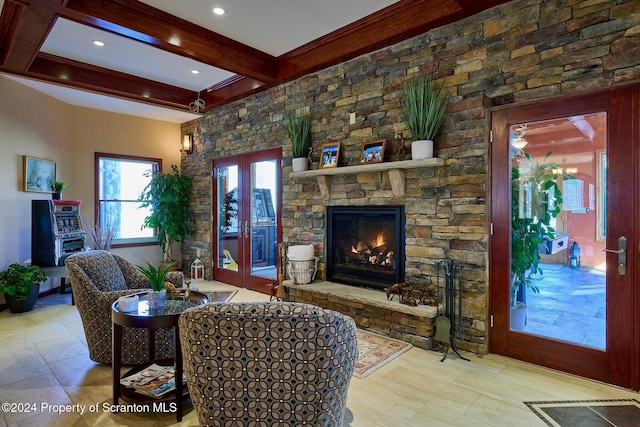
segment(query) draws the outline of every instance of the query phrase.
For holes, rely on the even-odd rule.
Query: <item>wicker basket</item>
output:
[[[311,260],[302,261],[294,260],[288,260],[287,264],[289,276],[294,284],[307,284],[311,283],[314,279],[317,271],[317,261],[318,261],[317,257]]]

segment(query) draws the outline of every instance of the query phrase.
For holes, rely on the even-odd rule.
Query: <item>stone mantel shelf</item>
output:
[[[321,193],[324,198],[329,198],[331,194],[331,182],[332,176],[362,173],[379,172],[387,171],[393,194],[397,198],[405,195],[405,170],[417,168],[440,166],[444,165],[444,159],[434,158],[377,163],[361,165],[329,168],[296,172],[291,172],[288,177],[295,178],[305,178],[316,177],[320,188]]]

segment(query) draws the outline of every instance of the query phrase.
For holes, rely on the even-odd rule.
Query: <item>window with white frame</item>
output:
[[[97,223],[102,230],[109,228],[115,233],[114,245],[130,245],[150,243],[157,243],[156,230],[142,227],[145,217],[149,215],[151,208],[141,208],[140,195],[151,179],[150,175],[145,173],[152,170],[162,170],[162,159],[129,156],[101,153],[96,153],[96,191]]]

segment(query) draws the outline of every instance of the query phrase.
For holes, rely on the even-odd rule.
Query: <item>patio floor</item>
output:
[[[605,272],[589,267],[571,268],[567,266],[556,264],[541,264],[543,275],[534,275],[530,277],[532,284],[539,288],[539,295],[527,289],[526,299],[527,309],[527,323],[523,331],[534,334],[571,342],[586,346],[604,349],[606,345],[606,289]]]

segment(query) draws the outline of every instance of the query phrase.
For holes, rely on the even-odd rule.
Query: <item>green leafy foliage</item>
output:
[[[184,235],[193,233],[192,225],[193,221],[189,212],[189,193],[192,185],[188,178],[180,174],[176,165],[171,165],[172,172],[166,174],[161,171],[147,171],[146,176],[151,176],[151,180],[140,195],[141,207],[151,207],[151,214],[144,219],[143,227],[158,229],[158,241],[163,251],[165,264],[173,261],[171,253],[171,243],[180,241]]]
[[[52,191],[58,193],[62,192],[67,185],[67,183],[63,181],[53,180],[51,181],[50,182],[50,187]]]
[[[26,299],[33,285],[44,282],[47,278],[48,274],[44,272],[37,266],[26,266],[16,263],[10,264],[7,270],[0,272],[0,291],[6,295],[14,297],[17,299]]]
[[[414,141],[415,140],[433,140],[442,125],[449,96],[444,90],[444,84],[436,84],[429,74],[405,82],[403,89],[404,121]]]
[[[161,291],[164,287],[166,280],[166,276],[173,266],[177,264],[176,262],[161,265],[156,268],[155,266],[148,262],[146,267],[142,266],[136,265],[136,268],[150,281],[151,287],[154,291]]]
[[[519,289],[523,286],[530,288],[534,293],[539,293],[538,287],[534,285],[528,277],[528,273],[543,274],[542,270],[539,266],[540,259],[539,246],[545,243],[545,239],[554,239],[555,230],[550,224],[552,219],[560,213],[562,201],[561,192],[556,182],[559,176],[557,171],[561,168],[558,164],[547,161],[551,151],[545,155],[545,162],[541,164],[537,163],[532,164],[530,173],[521,176],[519,166],[513,166],[511,170],[512,193],[511,199],[511,303],[515,305]],[[525,212],[520,203],[522,192],[526,192],[530,207]],[[530,154],[523,154],[526,161],[531,162]]]
[[[305,108],[286,112],[284,118],[288,134],[292,144],[292,152],[294,158],[303,158],[308,156],[310,145],[310,134],[311,116],[308,110]]]

